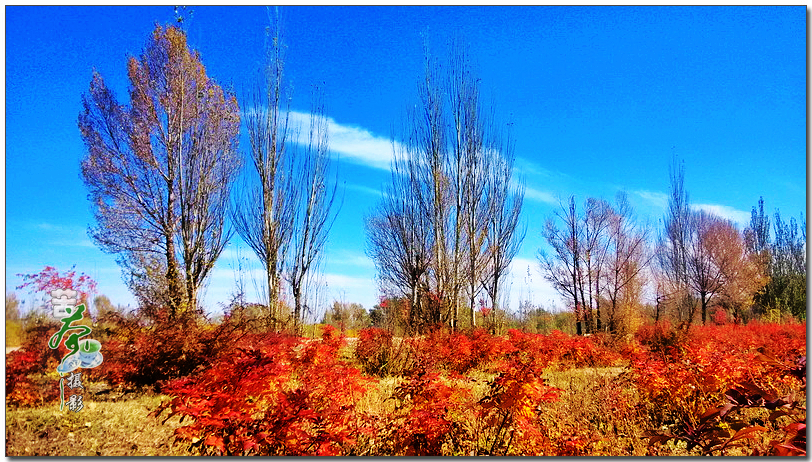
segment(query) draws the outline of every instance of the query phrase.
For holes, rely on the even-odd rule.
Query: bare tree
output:
[[[476,298],[482,287],[482,275],[487,264],[487,244],[488,226],[492,223],[493,211],[490,203],[493,199],[491,189],[498,185],[493,184],[494,169],[501,167],[495,164],[507,153],[502,151],[493,122],[493,117],[482,108],[478,81],[473,76],[466,52],[462,49],[457,49],[451,61],[449,92],[450,115],[453,119],[452,144],[453,170],[448,172],[454,197],[454,213],[456,220],[454,228],[454,266],[460,269],[458,277],[467,298],[467,306],[470,311],[469,326],[475,327],[475,306]],[[459,327],[459,303],[455,303],[452,318],[452,329]]]
[[[691,214],[688,254],[688,284],[698,296],[701,308],[701,318],[704,325],[707,320],[707,310],[711,301],[725,286],[727,279],[726,269],[730,267],[731,261],[735,256],[730,245],[726,245],[723,241],[729,238],[731,232],[738,237],[738,233],[733,224],[716,216],[704,211],[698,211]],[[743,251],[743,244],[738,250],[739,254]]]
[[[690,293],[688,277],[688,251],[691,214],[689,208],[688,195],[684,188],[684,164],[678,164],[675,157],[669,169],[671,188],[669,199],[669,208],[664,220],[663,230],[664,234],[660,236],[657,253],[659,268],[663,275],[664,291],[663,297],[673,306],[681,319],[688,324],[692,322],[696,307],[696,303]]]
[[[555,253],[549,255],[542,251],[538,254],[542,272],[545,276],[563,296],[572,298],[576,316],[576,331],[579,335],[583,333],[592,333],[596,327],[601,330],[600,300],[602,293],[601,282],[608,246],[607,232],[611,214],[611,208],[603,199],[587,198],[583,214],[577,214],[574,196],[569,199],[569,207],[556,211],[555,215],[564,227],[560,231],[554,219],[549,219],[542,234]]]
[[[583,241],[579,246],[584,264],[584,274],[582,273],[579,283],[584,309],[586,329],[587,333],[602,329],[600,306],[601,289],[600,284],[602,271],[607,252],[608,244],[606,237],[611,211],[609,204],[604,199],[588,198],[585,205],[585,213],[581,220],[581,225],[584,229],[583,236]]]
[[[120,105],[99,74],[94,74],[88,94],[83,96],[83,109],[79,117],[79,127],[88,152],[82,162],[82,175],[95,208],[94,213],[98,226],[90,229],[91,238],[106,252],[117,254],[127,279],[144,268],[143,262],[154,262],[165,271],[165,298],[171,318],[197,310],[197,294],[230,236],[224,229],[225,204],[239,163],[236,152],[239,123],[239,110],[235,96],[226,93],[208,77],[197,53],[188,49],[184,32],[177,27],[156,27],[142,55],[129,59],[130,105]]]
[[[264,85],[255,90],[246,112],[246,126],[250,145],[248,171],[243,179],[243,184],[232,208],[232,220],[237,232],[253,251],[261,263],[265,272],[265,287],[268,305],[268,314],[272,327],[276,328],[281,317],[279,301],[288,248],[291,240],[296,213],[294,184],[296,180],[292,179],[293,165],[288,146],[291,133],[289,99],[283,80],[284,68],[284,57],[280,26],[277,18],[268,54],[268,61],[265,68]]]
[[[375,264],[379,279],[384,287],[390,287],[409,299],[410,303],[408,325],[413,327],[420,317],[421,300],[426,284],[427,275],[433,250],[431,220],[422,200],[426,185],[418,182],[416,159],[403,152],[396,151],[392,166],[391,181],[376,212],[366,219],[367,253]]]
[[[457,136],[448,133],[449,122],[448,118],[447,87],[443,88],[439,65],[426,51],[426,76],[420,87],[421,114],[411,115],[415,135],[408,141],[409,154],[415,156],[417,181],[426,187],[420,188],[423,207],[431,217],[432,243],[432,256],[425,287],[428,296],[424,300],[426,305],[423,309],[425,324],[436,324],[448,322],[455,328],[458,320],[458,298],[460,290],[460,244],[462,237],[460,224],[462,203],[458,172],[461,167],[462,151],[454,148],[461,144],[455,142]],[[457,130],[457,125],[450,125]]]
[[[500,292],[506,275],[512,261],[519,249],[526,233],[526,228],[518,228],[524,194],[524,182],[520,182],[514,187],[512,183],[513,165],[512,147],[508,144],[502,151],[503,155],[493,161],[488,183],[487,194],[489,214],[486,220],[486,234],[485,239],[487,251],[485,255],[486,263],[482,276],[482,283],[491,302],[492,315],[496,316],[499,308]]]
[[[553,286],[560,293],[564,296],[572,299],[576,320],[576,335],[583,335],[583,314],[582,310],[583,294],[581,285],[583,270],[580,247],[582,240],[583,231],[579,225],[579,220],[574,196],[570,196],[568,208],[561,204],[555,215],[563,224],[563,228],[559,229],[558,225],[552,217],[548,219],[542,232],[543,236],[554,252],[550,255],[541,248],[538,253],[538,258],[542,274]]]
[[[604,292],[611,303],[608,321],[608,328],[610,332],[615,332],[619,305],[623,300],[625,295],[642,284],[643,273],[652,258],[648,248],[648,228],[638,226],[634,221],[634,215],[625,193],[620,192],[616,198],[616,204],[610,217],[607,238],[609,244],[605,270],[603,274],[603,282]],[[654,316],[659,319],[659,310]]]
[[[330,230],[339,210],[334,207],[338,182],[334,180],[330,186],[328,177],[330,166],[327,123],[323,103],[316,100],[311,111],[308,141],[303,151],[298,153],[290,178],[296,185],[292,199],[295,209],[292,231],[292,241],[289,268],[287,275],[294,301],[293,325],[294,331],[298,331],[308,293],[309,278],[318,264]]]
[[[473,327],[475,299],[483,287],[483,273],[488,264],[488,233],[496,208],[490,201],[497,198],[488,188],[509,187],[512,159],[502,159],[508,155],[493,125],[493,117],[481,106],[478,80],[474,78],[466,54],[456,49],[444,80],[440,74],[440,66],[426,54],[426,75],[419,88],[420,104],[407,114],[408,122],[401,136],[388,197],[383,200],[375,215],[366,221],[371,257],[375,260],[381,280],[394,284],[411,302],[411,322],[426,325],[448,322],[453,329],[459,328],[461,299],[466,296]],[[498,239],[501,244],[510,241],[510,217],[503,209],[504,221],[497,227],[502,234]],[[497,283],[504,272],[504,259],[510,252],[499,254]],[[501,176],[507,171],[509,175],[498,184],[492,180],[494,167]],[[496,245],[496,233],[492,227],[491,245]],[[388,266],[393,262],[400,264],[396,270]],[[508,162],[507,170],[502,169],[502,162]]]

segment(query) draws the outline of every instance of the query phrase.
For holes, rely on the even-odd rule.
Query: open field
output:
[[[605,336],[577,337],[554,332],[546,336],[512,331],[503,337],[480,332],[459,333],[439,332],[416,338],[396,339],[384,332],[368,329],[350,343],[330,329],[317,341],[274,335],[242,336],[238,346],[179,380],[170,378],[158,386],[135,387],[127,377],[114,374],[116,342],[110,342],[108,370],[88,370],[85,382],[85,406],[80,412],[59,411],[59,398],[41,391],[42,402],[14,402],[29,395],[12,392],[6,403],[6,456],[241,455],[591,455],[618,456],[723,454],[728,455],[778,454],[805,451],[805,363],[798,360],[806,351],[805,325],[697,326],[687,333],[665,329],[641,330],[633,341],[618,343]],[[55,374],[27,370],[25,386],[51,388],[59,381]],[[25,348],[6,356],[9,373],[16,374],[15,361],[23,361]]]

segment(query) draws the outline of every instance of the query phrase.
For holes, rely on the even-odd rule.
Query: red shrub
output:
[[[47,377],[47,373],[55,371],[67,349],[64,345],[65,338],[56,349],[49,348],[48,340],[58,329],[58,325],[53,322],[43,322],[28,328],[25,341],[19,350],[13,351],[6,355],[6,403],[10,406],[33,406],[53,402],[59,398],[59,380]]]
[[[123,325],[102,346],[104,361],[100,366],[92,370],[91,377],[102,379],[115,386],[134,387],[154,386],[159,389],[163,381],[185,376],[208,366],[222,355],[227,354],[239,339],[248,334],[227,323],[214,326],[203,324],[191,319],[158,323],[151,326],[143,326],[131,323]]]
[[[542,377],[546,362],[543,358],[533,357],[518,349],[499,365],[499,374],[489,383],[489,393],[479,402],[478,417],[483,426],[479,429],[485,436],[484,446],[478,448],[478,454],[497,455],[551,455],[552,446],[540,427],[539,414],[542,403],[556,401],[560,390],[546,385]]]
[[[400,372],[405,366],[409,359],[409,345],[401,341],[395,342],[392,332],[379,328],[371,327],[358,331],[358,339],[355,345],[355,358],[362,367],[365,373],[369,375],[382,376]]]
[[[193,423],[178,429],[175,434],[179,440],[188,442],[202,454],[249,455],[349,455],[357,434],[368,430],[361,426],[355,411],[355,401],[364,392],[367,381],[359,372],[339,359],[337,353],[343,341],[329,325],[320,341],[308,341],[286,336],[274,336],[255,345],[246,344],[236,348],[233,354],[218,361],[210,368],[190,377],[171,382],[165,391],[174,397],[158,410],[158,415],[168,407],[171,413],[193,418]]]
[[[796,358],[805,351],[805,329],[790,325],[771,325],[751,324],[743,326],[729,324],[722,326],[695,326],[687,333],[655,327],[649,331],[644,330],[637,335],[649,350],[630,357],[633,379],[644,400],[650,407],[653,417],[662,422],[680,422],[684,419],[701,414],[703,410],[720,404],[724,391],[745,382],[751,382],[773,393],[777,393],[792,386],[795,378],[779,373],[780,368],[775,365]]]
[[[441,381],[439,372],[416,368],[405,382],[396,388],[392,397],[397,402],[395,412],[384,421],[381,430],[383,438],[387,440],[393,455],[419,456],[441,456],[454,451],[455,446],[468,439],[461,425],[453,420],[452,413],[462,409],[469,390],[446,384]]]

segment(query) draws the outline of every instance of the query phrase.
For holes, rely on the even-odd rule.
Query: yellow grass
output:
[[[139,396],[116,402],[91,401],[91,395],[86,395],[84,408],[78,412],[69,411],[67,407],[61,412],[58,404],[28,409],[6,409],[6,456],[174,456],[189,455],[184,449],[173,444],[173,430],[180,426],[177,418],[169,419],[164,426],[156,419],[147,415],[160,404],[161,396]]]

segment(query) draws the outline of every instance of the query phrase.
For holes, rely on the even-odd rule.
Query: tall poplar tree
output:
[[[231,184],[239,167],[239,160],[236,154],[240,121],[237,99],[207,76],[199,54],[188,47],[185,33],[180,28],[156,26],[142,54],[128,60],[129,104],[120,104],[99,73],[94,73],[88,93],[84,95],[78,123],[87,151],[82,161],[82,178],[89,191],[96,223],[89,231],[94,241],[106,252],[116,254],[125,274],[125,279],[144,305],[151,303],[143,295],[163,298],[156,303],[167,305],[171,319],[198,310],[198,293],[231,235],[225,228],[225,218]],[[165,284],[155,291],[150,272]]]

